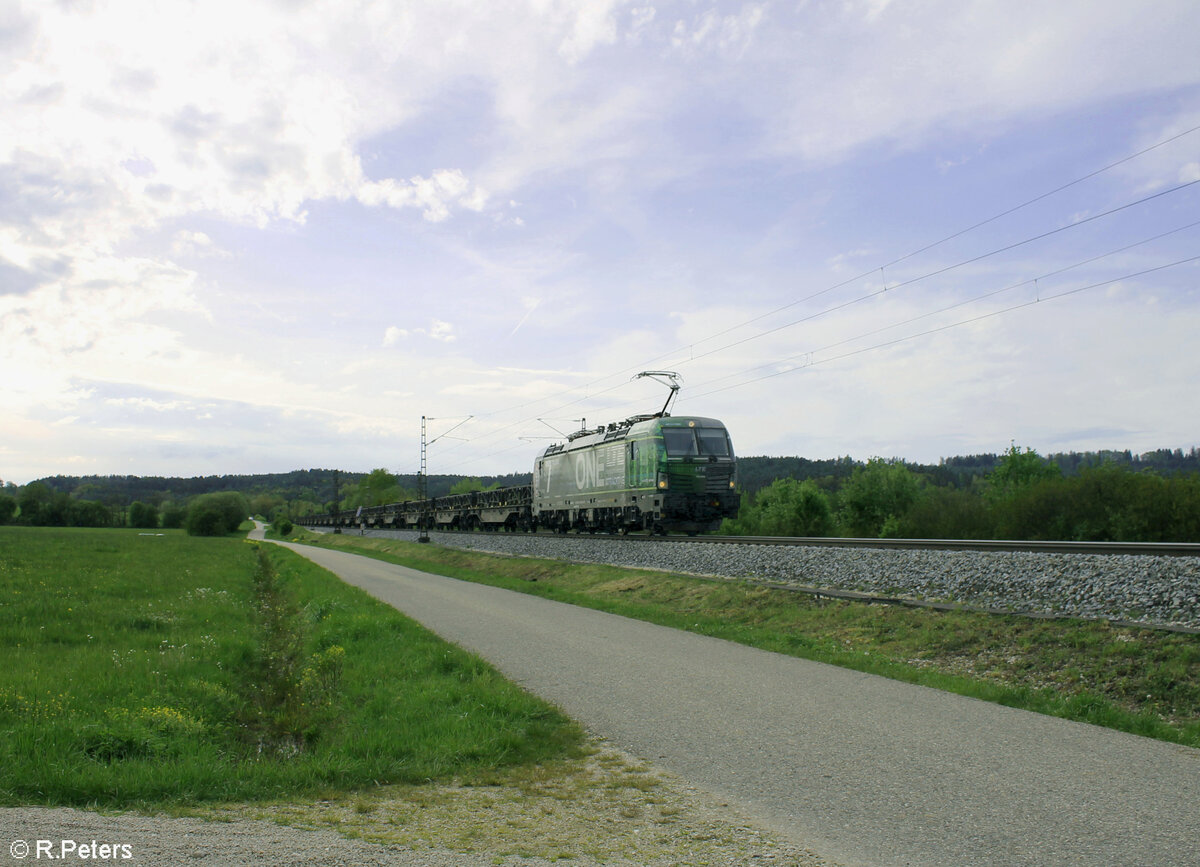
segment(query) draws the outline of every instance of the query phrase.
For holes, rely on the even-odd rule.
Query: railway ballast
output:
[[[765,582],[809,590],[825,589],[1033,614],[1094,618],[1200,630],[1200,556],[1177,556],[1048,553],[1023,551],[901,550],[749,544],[706,544],[682,539],[643,545],[585,536],[544,537],[479,533],[467,534],[438,534],[434,541],[448,547],[579,562],[591,562]]]

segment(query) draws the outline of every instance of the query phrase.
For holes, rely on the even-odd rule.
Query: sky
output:
[[[537,453],[566,432],[661,409],[669,391],[641,371],[675,371],[683,384],[671,412],[724,420],[739,455],[894,457],[923,462],[983,452],[1182,448],[1200,445],[1200,70],[1195,49],[1200,10],[1194,0],[979,0],[751,2],[228,0],[0,0],[0,479],[21,484],[46,475],[203,475],[279,472],[314,467],[415,473],[426,416],[429,472],[482,475],[529,471]]]

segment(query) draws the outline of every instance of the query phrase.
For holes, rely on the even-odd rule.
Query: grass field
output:
[[[1045,620],[967,612],[947,612],[816,598],[738,581],[716,581],[659,572],[489,555],[371,537],[311,533],[297,529],[291,536],[310,543],[356,551],[426,571],[507,588],[715,636],[766,649],[976,697],[988,701],[1200,747],[1200,636],[1068,619]]]
[[[0,803],[137,806],[285,797],[395,782],[409,783],[563,756],[579,748],[583,734],[560,712],[501,678],[488,664],[438,639],[417,624],[284,549],[231,538],[193,538],[176,531],[147,536],[136,531],[0,527],[0,763]]]

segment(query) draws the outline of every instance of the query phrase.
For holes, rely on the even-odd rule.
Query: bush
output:
[[[99,502],[87,500],[70,500],[67,512],[67,525],[74,527],[113,527],[113,516],[110,508]]]
[[[989,487],[987,495],[992,501],[1005,501],[1041,483],[1054,481],[1061,478],[1061,471],[1057,464],[1044,458],[1035,451],[1027,447],[1023,451],[1013,443],[1004,454],[999,464],[987,477]]]
[[[134,528],[145,529],[154,529],[158,527],[159,519],[157,509],[150,505],[142,502],[134,502],[129,508],[129,525]]]
[[[229,532],[223,512],[218,505],[210,502],[201,502],[192,505],[188,510],[185,525],[187,533],[194,536],[215,536],[224,535]]]
[[[248,514],[248,505],[243,495],[235,492],[223,492],[199,496],[189,504],[185,525],[188,535],[210,536],[223,535],[236,531]]]
[[[812,480],[799,482],[794,479],[787,478],[777,480],[758,493],[752,505],[744,500],[737,519],[724,525],[721,532],[737,535],[793,536],[827,536],[833,529],[832,511],[827,497]]]
[[[917,502],[920,492],[920,481],[907,467],[900,463],[873,457],[865,466],[856,467],[850,479],[843,488],[840,495],[841,513],[840,518],[846,532],[852,536],[873,537],[892,536],[897,532],[900,518]]]
[[[43,514],[53,499],[53,493],[43,482],[33,482],[21,489],[18,502],[20,524],[37,526],[43,524]]]
[[[1164,479],[1152,473],[1133,473],[1111,463],[1086,469],[1074,477],[1045,480],[1027,488],[996,507],[998,529],[1002,538],[1025,538],[1037,540],[1180,542],[1196,541],[1200,536],[1200,480],[1193,476]]]
[[[51,494],[49,501],[43,505],[35,523],[40,526],[53,526],[57,527],[76,526],[86,526],[86,524],[78,524],[72,521],[72,513],[73,501],[69,494],[62,492],[56,492]]]
[[[899,537],[938,539],[986,539],[992,537],[993,519],[986,503],[981,496],[968,491],[942,487],[926,489],[912,507],[900,517],[897,529]]]
[[[180,529],[184,527],[187,515],[187,510],[181,506],[171,505],[164,508],[162,515],[162,521],[161,525],[163,529]]]
[[[18,505],[15,498],[6,494],[0,494],[0,524],[5,524],[11,521]]]
[[[283,535],[287,535],[291,533],[293,529],[293,524],[285,518],[277,521],[274,525],[278,532]]]

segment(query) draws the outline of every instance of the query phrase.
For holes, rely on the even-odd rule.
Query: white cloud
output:
[[[384,346],[392,346],[408,336],[410,332],[408,330],[399,328],[394,326],[389,326],[385,331],[382,344]]]
[[[179,230],[173,237],[170,248],[173,255],[183,257],[229,258],[230,253],[219,248],[206,233],[197,231]]]
[[[610,0],[592,0],[576,8],[569,35],[560,42],[558,53],[570,63],[576,63],[591,52],[597,45],[613,43],[616,39],[617,29],[612,10],[619,4]]]
[[[127,397],[125,398],[109,398],[104,401],[109,406],[124,408],[145,409],[160,413],[184,409],[195,408],[188,402],[177,400],[163,401],[142,397]]]
[[[454,327],[451,323],[435,319],[430,322],[429,327],[421,328],[404,329],[394,326],[390,326],[385,330],[382,345],[386,347],[395,345],[412,335],[420,335],[432,340],[448,343],[455,342]]]
[[[398,182],[393,179],[378,181],[362,181],[355,194],[359,201],[368,206],[386,205],[394,208],[415,207],[422,209],[424,218],[431,222],[441,222],[451,217],[451,207],[456,205],[475,212],[483,211],[488,199],[487,192],[477,185],[472,185],[459,170],[440,170],[428,178],[414,177],[406,182]]]
[[[1152,16],[1135,4],[1086,0],[1035,6],[992,0],[964,4],[951,1],[921,4],[819,2],[805,5],[795,16],[773,6],[769,26],[755,29],[753,50],[744,55],[745,76],[727,77],[728,69],[713,70],[724,95],[744,87],[744,102],[770,131],[769,152],[820,161],[843,158],[849,150],[882,139],[911,144],[953,129],[993,129],[1032,111],[1048,112],[1147,90],[1161,91],[1197,83],[1196,65],[1186,61],[1195,21],[1195,6],[1186,0],[1158,4]],[[777,72],[770,87],[745,88],[746,80],[766,81],[771,70]],[[693,39],[702,31],[687,27],[686,35]]]
[[[454,330],[453,325],[447,322],[434,319],[426,333],[432,339],[447,342],[453,342],[456,338],[453,332]]]
[[[765,4],[747,4],[736,15],[721,15],[714,9],[709,9],[697,15],[689,22],[682,19],[677,21],[672,31],[671,44],[677,49],[704,51],[709,50],[737,57],[748,49],[765,17]],[[648,22],[644,19],[635,19],[633,26],[637,30],[644,28]]]
[[[629,31],[626,37],[629,41],[636,43],[641,40],[642,32],[652,24],[657,14],[656,8],[652,6],[636,7],[630,10],[630,20]]]

